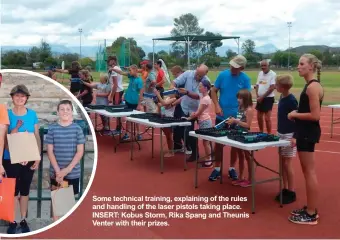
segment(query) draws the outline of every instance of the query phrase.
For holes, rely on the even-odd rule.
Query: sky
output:
[[[107,39],[108,44],[112,42],[119,36],[132,37],[137,41],[138,45],[152,46],[152,38],[169,36],[173,26],[173,19],[187,13],[193,13],[199,20],[199,24],[204,30],[228,36],[239,36],[241,43],[247,39],[252,39],[259,46],[270,43],[281,49],[287,49],[289,44],[287,21],[292,21],[291,34],[291,47],[303,45],[317,45],[339,46],[338,42],[340,31],[340,0],[242,0],[238,1],[216,0],[116,0],[60,0],[56,1],[36,0],[0,0],[1,8],[0,43],[4,46],[27,46],[38,45],[42,38],[51,44],[59,44],[67,46],[79,46],[80,36],[78,29],[82,28],[82,45],[95,46]],[[237,46],[234,40],[223,40],[224,45]],[[159,42],[158,45],[169,45],[169,42]]]

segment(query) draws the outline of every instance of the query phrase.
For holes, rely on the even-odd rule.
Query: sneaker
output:
[[[296,201],[296,193],[287,189],[283,189],[282,192],[282,204],[288,204],[292,203]],[[280,202],[280,194],[278,194],[275,199],[278,202]]]
[[[295,216],[299,216],[305,212],[306,212],[307,208],[307,206],[302,207],[304,208],[298,209],[291,211],[291,215]],[[318,220],[319,216],[317,212],[316,210],[316,217]]]
[[[191,155],[192,154],[192,150],[190,150],[186,149],[185,152],[186,155]]]
[[[231,169],[230,171],[229,169],[229,178],[230,178],[235,181],[239,179],[238,178],[237,173],[235,169]]]
[[[214,169],[209,177],[209,181],[215,181],[221,177],[221,175],[220,171],[219,171],[215,169]]]
[[[10,223],[8,229],[7,230],[7,234],[16,234],[17,228],[17,224],[14,220],[14,222]]]
[[[25,233],[30,232],[30,229],[25,219],[21,221],[20,224],[21,229],[22,233]]]
[[[142,136],[143,135],[139,134],[137,136],[137,141],[141,141],[142,140]]]
[[[252,185],[251,181],[247,180],[243,180],[239,185],[239,186],[244,187],[250,187]]]
[[[303,210],[299,215],[293,215],[288,218],[288,220],[292,222],[297,224],[314,225],[318,224],[318,222],[317,213],[313,214],[314,215],[310,215],[306,212],[308,211]]]
[[[129,135],[127,134],[125,134],[121,140],[125,141],[130,139]]]
[[[238,180],[236,180],[232,181],[232,185],[236,186],[240,186],[241,184],[244,180],[242,179],[243,180],[240,179]]]
[[[206,161],[211,161],[209,162],[205,162],[201,164],[201,168],[212,168],[213,166],[213,162],[212,164],[211,159]]]

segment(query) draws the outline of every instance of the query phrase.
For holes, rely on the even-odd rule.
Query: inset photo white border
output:
[[[61,84],[46,76],[39,73],[34,72],[26,70],[14,69],[1,69],[0,72],[1,74],[8,73],[17,73],[26,74],[40,78],[52,83],[57,87],[61,89],[72,98],[73,101],[77,103],[78,106],[81,110],[87,121],[90,128],[94,146],[94,163],[90,179],[88,184],[81,197],[68,213],[56,221],[49,225],[40,229],[28,233],[10,234],[6,234],[0,233],[0,237],[9,238],[17,238],[30,236],[44,232],[56,226],[70,216],[80,205],[86,196],[91,186],[95,176],[97,166],[98,156],[98,151],[97,140],[92,122],[89,116],[84,108],[78,99],[65,87]]]

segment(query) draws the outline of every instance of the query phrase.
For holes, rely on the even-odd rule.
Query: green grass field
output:
[[[340,103],[340,72],[332,71],[326,71],[321,73],[321,81],[325,91],[324,105],[331,104]],[[281,70],[276,70],[272,69],[278,74],[285,74],[290,73],[294,78],[294,85],[291,91],[298,97],[302,89],[305,84],[304,79],[299,76],[297,71],[292,71],[292,72]],[[256,84],[257,77],[259,70],[250,70],[246,72],[251,79],[252,84]],[[68,74],[58,74],[56,78],[60,79],[63,85],[69,85],[69,78]],[[218,71],[209,71],[208,75],[213,84],[217,77],[220,72]],[[95,81],[99,81],[100,72],[92,72],[92,75]],[[128,80],[125,76],[123,81],[125,86],[128,84]],[[276,98],[278,98],[280,94],[276,94]],[[172,75],[170,79],[173,79]]]

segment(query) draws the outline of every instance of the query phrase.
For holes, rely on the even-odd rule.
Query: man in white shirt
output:
[[[122,101],[122,97],[124,93],[123,82],[123,76],[114,71],[112,71],[112,69],[116,69],[120,71],[121,71],[121,69],[118,64],[118,61],[116,56],[109,56],[108,59],[109,70],[108,73],[109,77],[109,81],[112,87],[111,91],[108,97],[109,103],[115,105],[120,105]],[[116,130],[112,134],[117,135],[121,133],[121,120],[119,117],[117,120],[117,125]]]
[[[274,100],[275,94],[274,94],[276,78],[276,73],[269,68],[269,63],[266,59],[260,62],[262,71],[259,73],[256,85],[256,89],[257,103],[256,107],[257,113],[257,118],[260,132],[264,132],[263,118],[265,119],[267,131],[270,135],[272,128],[271,119],[271,115],[272,109],[275,99]]]

